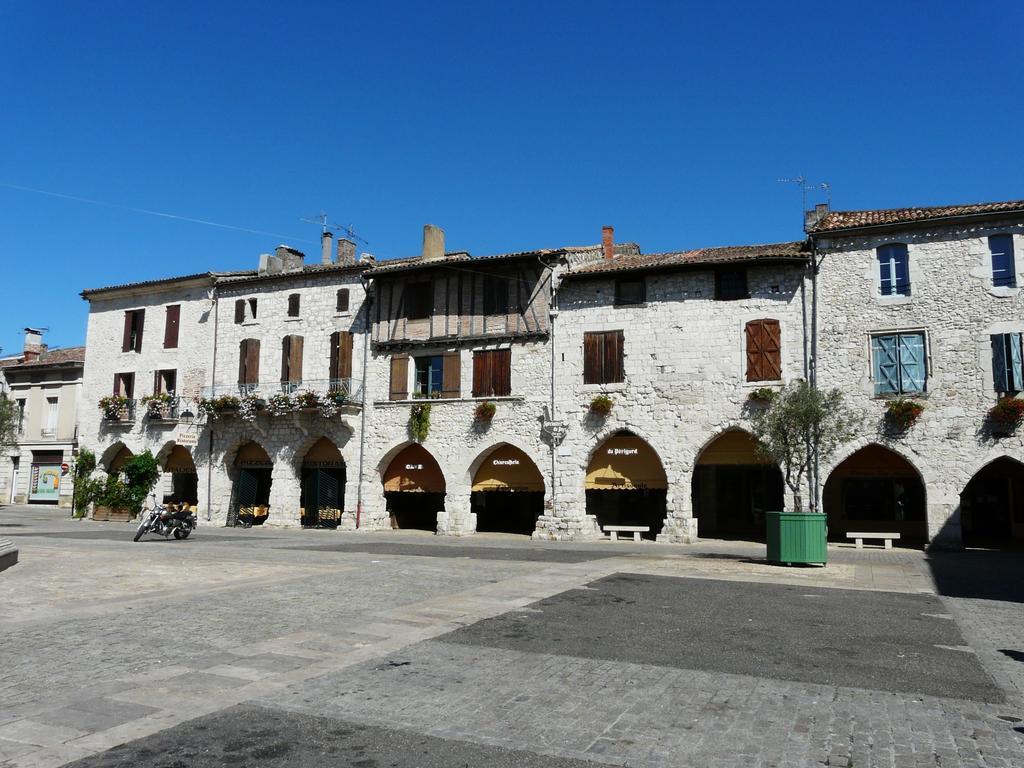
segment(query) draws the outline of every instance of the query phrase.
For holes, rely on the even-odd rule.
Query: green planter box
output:
[[[825,564],[827,560],[827,534],[826,515],[817,513],[766,512],[766,528],[767,558],[769,562],[787,564]]]

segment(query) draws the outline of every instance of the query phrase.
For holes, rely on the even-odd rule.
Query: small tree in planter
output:
[[[828,460],[840,445],[854,438],[860,419],[846,406],[842,393],[835,389],[823,393],[802,380],[791,383],[779,392],[768,408],[752,417],[752,427],[762,455],[776,462],[782,471],[785,482],[792,494],[793,512],[770,512],[766,514],[767,521],[768,559],[775,562],[793,562],[824,563],[826,556],[824,515],[804,515],[802,488],[805,480],[811,477],[816,448],[818,460]],[[814,527],[815,531],[788,537],[784,526]]]
[[[489,401],[482,401],[476,407],[474,413],[475,420],[482,423],[489,423],[493,418],[496,412],[496,403]]]
[[[904,398],[895,398],[886,403],[886,419],[893,428],[901,432],[906,431],[918,421],[924,410],[924,405],[916,400]]]
[[[988,417],[994,432],[1007,434],[1013,433],[1024,419],[1024,401],[1013,397],[1003,397],[988,412]]]
[[[601,417],[605,417],[611,412],[614,402],[611,397],[605,394],[601,394],[596,396],[592,399],[589,407],[591,413]]]

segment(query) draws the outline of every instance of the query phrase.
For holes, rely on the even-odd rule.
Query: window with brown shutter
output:
[[[341,313],[348,312],[349,308],[349,288],[337,289],[336,300],[336,312]]]
[[[287,313],[289,317],[299,317],[300,313],[300,294],[296,293],[294,294],[290,294],[288,298],[288,306]]]
[[[622,330],[584,333],[584,384],[595,384],[618,383],[624,381],[624,335]]]
[[[331,380],[350,379],[352,374],[353,334],[349,332],[334,332],[330,338],[330,376]]]
[[[393,401],[396,400],[406,400],[408,397],[408,366],[409,358],[405,355],[396,355],[391,358],[390,385],[389,399]]]
[[[245,319],[245,305],[246,303],[244,299],[238,299],[235,303],[234,324],[242,324]]]
[[[499,350],[482,350],[474,351],[473,366],[473,397],[498,397],[511,395],[511,349],[501,349]]]
[[[459,351],[448,352],[443,355],[442,382],[441,398],[459,398],[461,393],[461,360]]]
[[[239,367],[239,385],[257,385],[259,380],[260,341],[257,339],[245,339],[240,342]]]
[[[176,391],[176,370],[171,369],[169,370],[160,370],[154,371],[154,394],[160,394],[165,393],[174,394]]]
[[[748,322],[745,327],[746,343],[746,378],[748,382],[781,380],[781,333],[779,321],[772,319],[760,319]]]
[[[123,352],[133,351],[140,352],[142,345],[145,309],[131,310],[125,312],[122,348]]]
[[[168,305],[166,308],[164,348],[177,348],[179,335],[180,305]]]
[[[303,337],[295,335],[285,336],[282,342],[282,355],[281,382],[301,383],[302,377]]]
[[[134,397],[134,373],[119,373],[114,375],[114,389],[113,394],[131,399]]]

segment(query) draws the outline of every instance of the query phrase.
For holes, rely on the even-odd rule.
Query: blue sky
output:
[[[720,3],[529,2],[507,3],[90,3],[11,0],[0,5],[0,224],[5,283],[0,342],[5,352],[20,350],[24,325],[47,326],[52,347],[83,342],[87,310],[80,289],[215,269],[251,268],[259,255],[285,240],[317,259],[318,228],[298,220],[322,210],[370,241],[359,249],[387,258],[418,253],[424,222],[445,227],[448,247],[481,254],[599,242],[601,225],[615,225],[617,239],[636,241],[647,252],[800,238],[800,190],[776,179],[801,175],[831,184],[834,209],[877,208],[1023,198],[1020,131],[1024,123],[1024,77],[1013,33],[1024,21],[1021,3]],[[266,234],[219,228],[14,189],[13,185],[232,225]]]

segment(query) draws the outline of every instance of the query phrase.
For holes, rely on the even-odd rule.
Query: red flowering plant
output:
[[[999,431],[1012,432],[1019,426],[1024,417],[1024,400],[1011,397],[1002,397],[987,413],[992,426]]]

